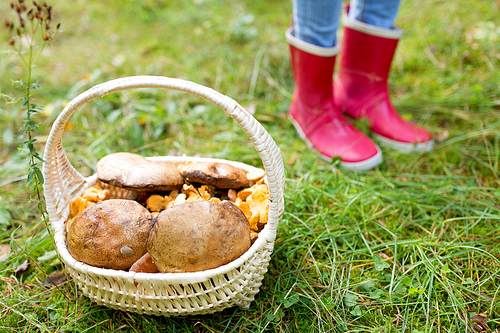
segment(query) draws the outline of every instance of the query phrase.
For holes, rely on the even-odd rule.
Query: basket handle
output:
[[[256,149],[263,163],[268,182],[270,196],[269,221],[270,226],[273,231],[271,236],[275,237],[278,224],[284,208],[284,201],[283,196],[285,176],[283,163],[280,150],[269,134],[257,120],[234,100],[212,89],[186,80],[157,76],[133,76],[108,81],[95,86],[82,93],[69,102],[54,122],[46,143],[44,155],[43,174],[45,179],[44,188],[47,211],[51,221],[64,218],[63,211],[75,193],[86,180],[71,164],[67,158],[62,143],[62,136],[66,125],[73,113],[88,102],[114,92],[142,88],[156,88],[186,92],[203,98],[221,108],[226,114],[234,119],[248,136]]]

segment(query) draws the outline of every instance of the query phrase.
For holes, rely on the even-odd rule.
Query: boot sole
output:
[[[391,148],[395,150],[403,153],[420,152],[428,152],[433,150],[434,140],[430,140],[425,142],[419,143],[406,143],[398,141],[373,133],[374,137],[380,141],[381,145]]]
[[[342,167],[347,170],[352,171],[366,171],[374,168],[382,163],[383,161],[381,149],[376,144],[377,152],[374,156],[362,161],[358,162],[341,162]],[[291,121],[302,140],[307,144],[307,146],[324,160],[330,163],[334,160],[333,159],[323,154],[316,149],[315,149],[313,144],[309,140],[303,131],[298,123],[289,115],[288,117],[290,121]]]

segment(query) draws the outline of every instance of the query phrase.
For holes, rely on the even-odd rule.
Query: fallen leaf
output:
[[[47,277],[43,282],[43,284],[48,285],[53,285],[58,286],[67,281],[67,278],[65,273],[61,270],[56,270],[47,276]]]
[[[473,327],[479,332],[486,332],[489,330],[489,326],[487,325],[488,315],[482,314],[479,314],[472,316],[470,319],[471,322],[474,323]]]
[[[0,245],[0,261],[2,261],[9,256],[10,252],[11,252],[10,247],[10,245],[6,244],[2,245]]]
[[[449,131],[447,130],[445,130],[441,132],[436,134],[435,135],[434,137],[436,142],[440,143],[449,138]]]
[[[22,264],[17,267],[14,271],[15,276],[17,277],[21,276],[21,275],[29,270],[30,265],[28,260],[26,259]]]

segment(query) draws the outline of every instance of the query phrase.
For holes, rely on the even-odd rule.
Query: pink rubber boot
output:
[[[316,46],[302,41],[291,35],[290,28],[285,35],[290,46],[291,61],[295,82],[295,88],[289,113],[289,117],[301,136],[311,148],[315,150],[327,161],[331,161],[334,156],[340,156],[343,167],[350,170],[366,170],[374,168],[382,162],[382,155],[378,146],[369,138],[347,121],[333,104],[332,79],[335,62],[335,56],[338,52],[338,47],[326,48]]]
[[[370,125],[370,129],[382,144],[402,152],[423,151],[432,151],[433,143],[431,135],[424,129],[411,122],[402,119],[391,103],[389,96],[387,83],[391,64],[402,30],[397,28],[392,30],[380,28],[344,17],[344,34],[342,38],[338,76],[334,84],[334,98],[336,107],[342,112],[352,118],[368,118]]]

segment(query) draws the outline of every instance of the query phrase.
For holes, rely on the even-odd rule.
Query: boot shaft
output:
[[[373,27],[360,22],[349,20],[344,20],[344,31],[339,62],[339,76],[344,74],[364,76],[368,78],[370,82],[386,83],[389,76],[390,69],[398,42],[402,32],[400,29],[390,30]]]
[[[324,48],[312,45],[299,40],[291,35],[290,31],[287,31],[287,39],[290,49],[291,65],[293,73],[295,84],[294,94],[303,102],[312,107],[319,106],[332,101],[333,95],[333,85],[332,81],[335,64],[335,59],[339,49],[338,47],[328,48]]]

